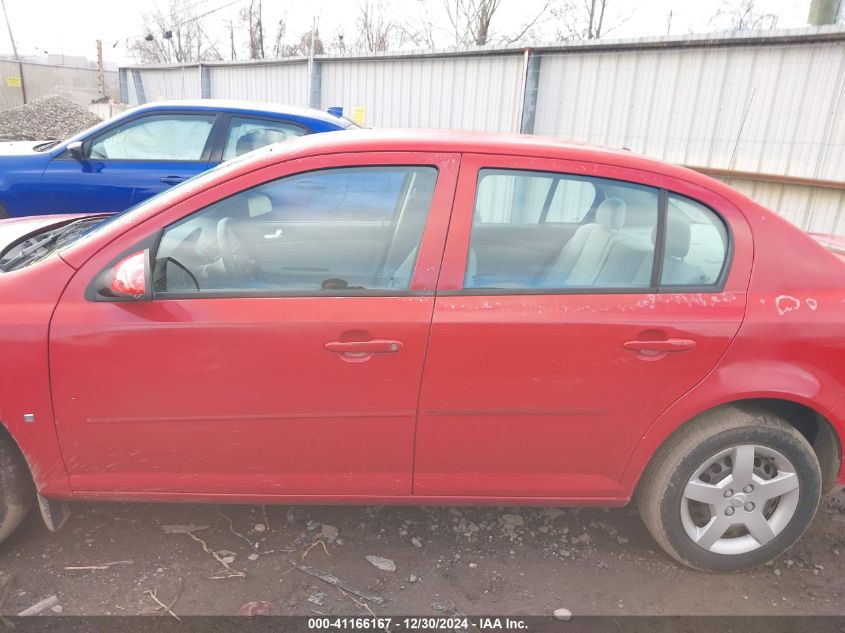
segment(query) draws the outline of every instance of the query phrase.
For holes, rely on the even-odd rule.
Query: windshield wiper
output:
[[[90,222],[92,218],[81,218],[48,232],[43,238],[23,249],[14,257],[8,261],[0,264],[0,271],[4,272],[8,272],[17,268],[28,261],[33,255],[38,253],[43,249],[48,249],[39,257],[44,257],[52,252],[51,247],[55,245],[61,239],[71,233],[73,228],[82,223]]]
[[[36,151],[40,152],[48,150],[56,146],[61,141],[53,139],[55,140],[49,140],[43,143],[37,145],[33,148],[35,152]]]

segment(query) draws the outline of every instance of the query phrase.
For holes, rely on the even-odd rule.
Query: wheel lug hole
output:
[[[733,507],[728,507],[727,509],[726,507],[725,513],[727,516],[731,516],[733,515],[735,511]]]
[[[731,489],[726,489],[724,493],[724,497],[727,498],[732,497],[734,493],[735,492]]]
[[[743,489],[744,492],[746,493],[750,493],[754,490],[754,486],[751,484],[747,484]]]
[[[749,502],[745,503],[744,508],[747,512],[752,512],[755,508],[755,504],[752,502]]]

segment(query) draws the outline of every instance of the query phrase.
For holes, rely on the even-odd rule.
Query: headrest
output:
[[[270,130],[261,129],[251,131],[239,137],[236,143],[236,155],[238,156],[273,143],[278,140],[277,136],[272,134]]]
[[[252,217],[263,215],[272,211],[272,203],[270,199],[266,194],[258,193],[249,194],[247,199],[249,216]]]
[[[667,217],[667,221],[665,241],[665,252],[668,256],[679,259],[686,257],[689,251],[691,240],[691,233],[690,222],[682,217],[679,217],[670,213]],[[652,243],[656,242],[656,233],[657,229],[655,228],[652,233]]]
[[[601,225],[614,230],[618,230],[624,225],[626,214],[626,203],[620,198],[613,197],[608,198],[601,202],[597,209],[596,216],[596,222]]]

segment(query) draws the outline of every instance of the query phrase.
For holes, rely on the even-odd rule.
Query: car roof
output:
[[[743,195],[719,181],[691,169],[645,156],[626,150],[583,144],[545,136],[522,134],[414,129],[369,129],[345,131],[341,134],[323,134],[303,136],[270,146],[236,159],[243,164],[245,172],[261,163],[270,163],[300,156],[348,152],[403,151],[493,154],[521,156],[600,163],[645,171],[676,178],[705,187],[733,200]]]
[[[194,99],[192,100],[176,100],[152,102],[138,106],[132,109],[133,113],[151,110],[183,110],[245,113],[253,115],[267,114],[276,115],[284,115],[298,118],[316,120],[341,127],[349,126],[349,121],[320,110],[276,103],[215,99]]]

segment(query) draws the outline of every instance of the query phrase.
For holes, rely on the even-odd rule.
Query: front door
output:
[[[51,360],[58,436],[74,490],[88,491],[282,495],[405,495],[410,493],[415,416],[439,270],[458,167],[457,155],[365,153],[302,159],[263,169],[200,194],[156,218],[154,227],[138,227],[80,269],[59,303],[51,327]],[[104,267],[153,238],[155,299],[138,303],[88,301],[84,289]]]
[[[730,241],[726,226],[714,211],[668,188],[704,197],[728,216],[735,231],[747,237],[747,226],[739,213],[708,192],[691,190],[680,181],[657,182],[653,175],[613,166],[526,158],[465,155],[437,299],[422,388],[416,448],[414,494],[429,495],[572,498],[580,501],[621,499],[620,476],[640,437],[659,414],[712,370],[734,336],[743,318],[749,266],[748,253],[736,253],[728,272]]]
[[[79,160],[66,152],[53,159],[48,165],[42,177],[39,213],[77,212],[119,212],[153,195],[204,171],[208,166],[211,147],[211,133],[216,117],[213,113],[164,113],[137,117],[110,128],[85,141],[82,148],[83,155]]]

